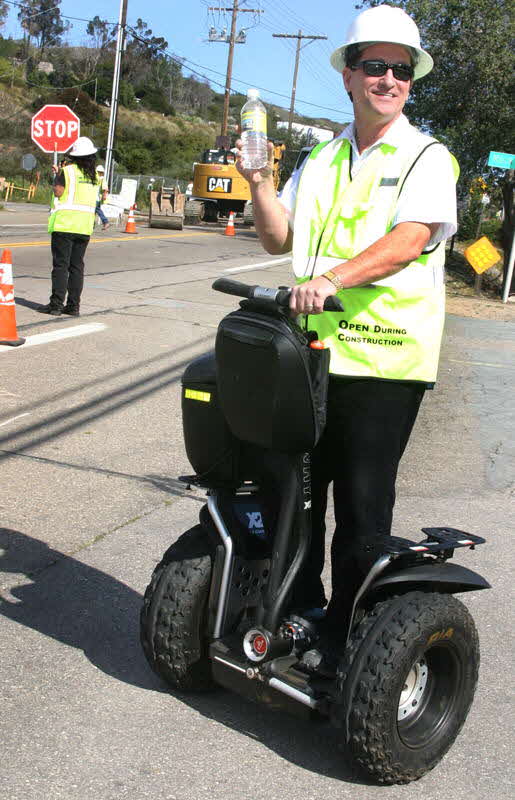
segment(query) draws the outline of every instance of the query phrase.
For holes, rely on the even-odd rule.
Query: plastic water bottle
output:
[[[241,111],[242,164],[245,169],[260,169],[266,166],[268,161],[267,144],[267,129],[266,108],[259,99],[259,91],[255,89],[248,89],[246,102]]]

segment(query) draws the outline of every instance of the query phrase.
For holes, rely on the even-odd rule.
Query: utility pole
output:
[[[120,83],[122,53],[125,46],[125,33],[127,13],[127,6],[128,0],[120,0],[120,7],[115,60],[109,124],[105,164],[105,177],[110,190],[112,186],[113,158],[113,150],[118,108],[119,83]]]
[[[239,0],[233,0],[233,6],[228,8],[220,7],[209,7],[209,11],[232,11],[231,32],[229,38],[213,38],[212,41],[225,41],[229,43],[229,49],[226,78],[223,113],[221,129],[221,137],[226,137],[228,121],[233,60],[234,50],[234,46],[237,41],[236,36],[236,27],[238,12],[243,13],[264,13],[263,10],[242,8],[239,7]],[[244,44],[244,39],[237,38]]]
[[[299,62],[302,39],[314,40],[319,39],[327,39],[328,37],[324,35],[303,35],[300,29],[297,34],[273,34],[273,37],[278,38],[290,38],[297,39],[296,55],[292,89],[291,100],[288,123],[288,136],[290,136],[293,122],[295,99]],[[309,40],[303,47],[305,47],[312,42]]]

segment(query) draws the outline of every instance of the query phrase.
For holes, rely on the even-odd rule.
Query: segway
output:
[[[201,508],[199,523],[179,537],[165,553],[146,590],[141,616],[141,642],[150,666],[174,691],[193,692],[223,686],[245,696],[306,718],[324,716],[335,725],[335,736],[348,757],[377,782],[389,784],[415,781],[438,763],[456,738],[469,712],[477,681],[479,661],[478,635],[470,613],[453,594],[490,587],[479,574],[449,561],[457,548],[481,545],[485,539],[448,527],[423,528],[425,539],[419,542],[386,535],[355,598],[335,676],[310,675],[303,669],[302,656],[318,642],[317,622],[291,607],[292,588],[308,551],[310,539],[310,452],[323,432],[330,353],[313,333],[302,330],[288,312],[289,290],[249,286],[218,278],[213,289],[245,298],[218,326],[215,351],[196,360],[185,371],[182,383],[182,409],[186,452],[196,474],[182,478],[186,483],[207,489],[207,504]],[[325,309],[342,309],[337,298],[327,298]]]

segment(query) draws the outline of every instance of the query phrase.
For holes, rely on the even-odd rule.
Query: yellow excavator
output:
[[[196,224],[201,221],[214,222],[221,218],[228,217],[231,211],[243,215],[244,224],[253,225],[253,212],[249,184],[236,169],[234,152],[223,148],[205,150],[200,160],[193,165],[193,185],[191,195],[187,200],[184,210],[185,224]],[[274,142],[274,184],[277,192],[280,176],[280,166],[285,148],[283,142]]]

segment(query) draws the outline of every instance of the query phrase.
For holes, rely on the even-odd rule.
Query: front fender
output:
[[[428,588],[434,591],[452,594],[476,590],[491,588],[489,583],[479,574],[461,565],[434,561],[430,563],[417,565],[381,575],[370,587],[365,595],[367,599],[376,594],[385,595],[396,593],[399,589],[404,593],[411,590]]]

